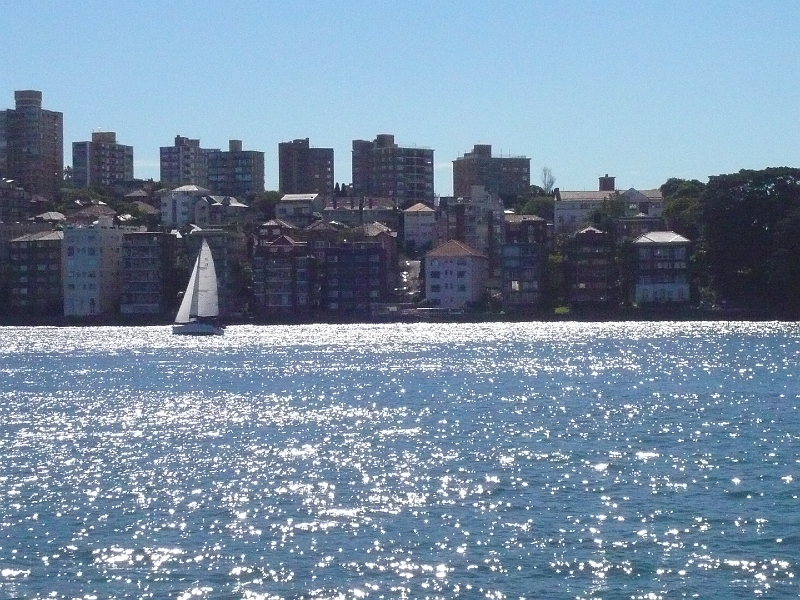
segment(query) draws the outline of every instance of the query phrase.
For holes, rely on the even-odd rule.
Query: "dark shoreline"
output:
[[[295,318],[276,318],[270,319],[241,317],[225,319],[225,325],[256,325],[261,326],[284,325],[341,324],[436,323],[549,322],[588,322],[681,321],[749,321],[753,322],[780,321],[788,322],[800,320],[800,315],[765,311],[695,309],[687,308],[665,309],[661,307],[652,309],[633,308],[629,309],[578,311],[574,310],[565,314],[556,314],[552,312],[543,312],[521,314],[496,312],[434,313],[424,313],[372,316],[366,318],[362,315],[306,315]],[[172,318],[136,318],[115,316],[101,316],[89,318],[80,318],[57,316],[28,316],[7,314],[0,316],[0,327],[121,327],[168,326],[172,324]]]

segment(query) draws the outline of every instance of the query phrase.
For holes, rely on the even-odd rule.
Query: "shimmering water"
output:
[[[800,325],[792,323],[547,324],[231,327],[223,338],[188,339],[171,335],[169,328],[0,328],[0,598],[609,598],[787,598],[800,594],[800,489]]]

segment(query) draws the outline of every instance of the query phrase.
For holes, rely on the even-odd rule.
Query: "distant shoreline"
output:
[[[779,321],[788,322],[800,320],[800,315],[782,313],[770,311],[751,311],[735,309],[722,310],[683,308],[669,308],[659,307],[651,309],[626,309],[583,311],[574,310],[564,314],[546,312],[523,314],[494,312],[436,313],[421,313],[375,316],[366,318],[362,315],[333,315],[267,319],[239,317],[221,320],[227,325],[254,325],[258,326],[332,324],[347,324],[460,323],[524,322],[605,322],[648,321]],[[169,326],[173,322],[171,318],[129,318],[116,316],[101,316],[89,318],[4,315],[0,318],[0,327],[128,327]]]

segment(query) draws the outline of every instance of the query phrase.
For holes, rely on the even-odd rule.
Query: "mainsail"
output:
[[[203,239],[200,251],[195,262],[187,288],[174,323],[188,323],[199,317],[215,317],[219,315],[218,302],[218,294],[217,279],[212,254],[206,240]]]

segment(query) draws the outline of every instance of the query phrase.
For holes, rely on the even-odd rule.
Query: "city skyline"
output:
[[[176,2],[166,6],[151,0],[110,5],[94,1],[58,6],[11,0],[3,46],[3,108],[12,108],[14,90],[42,90],[43,108],[64,113],[65,164],[71,164],[71,142],[89,139],[93,130],[115,131],[120,143],[135,147],[135,177],[159,179],[159,149],[178,135],[199,139],[203,147],[225,147],[229,139],[241,139],[247,148],[265,152],[267,189],[278,189],[278,143],[303,138],[335,151],[335,181],[351,183],[351,141],[392,133],[399,145],[433,148],[436,193],[447,196],[452,190],[452,162],[477,144],[492,144],[495,155],[531,158],[531,182],[537,185],[542,166],[551,168],[561,189],[595,189],[598,176],[611,173],[621,189],[657,187],[670,177],[707,179],[708,175],[800,163],[797,57],[792,25],[800,21],[800,6],[783,2],[730,2],[720,5],[662,1],[642,6],[629,2],[509,2],[494,4],[344,2],[335,4]]]

